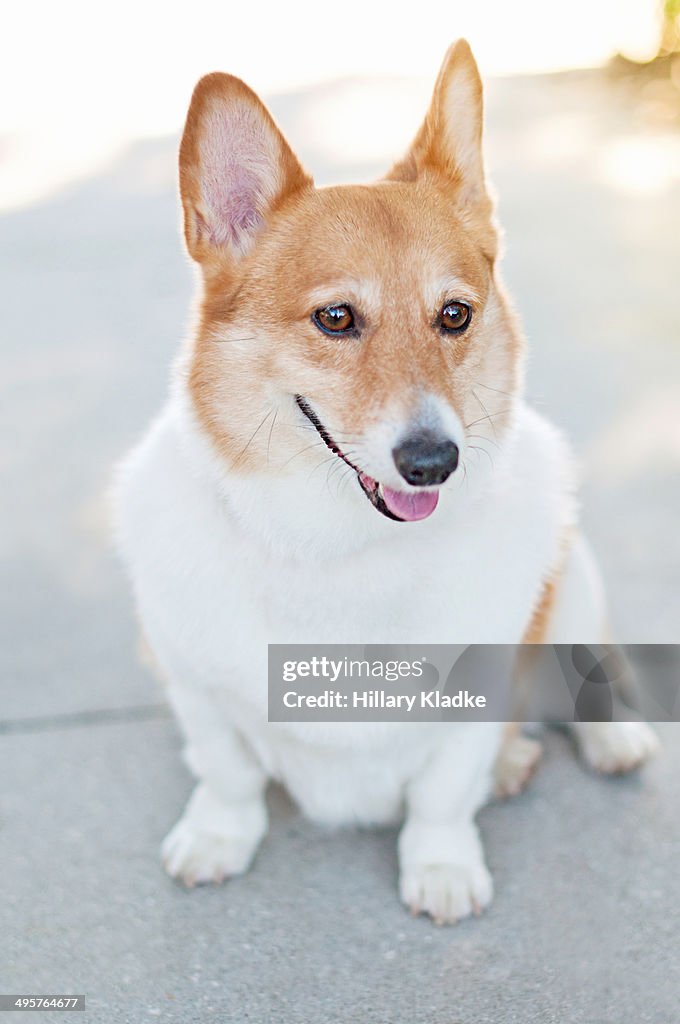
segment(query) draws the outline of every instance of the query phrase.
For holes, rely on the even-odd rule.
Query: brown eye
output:
[[[439,324],[442,329],[449,332],[459,333],[465,330],[471,321],[472,313],[470,306],[462,302],[449,302],[442,308],[439,319]]]
[[[355,324],[355,320],[351,307],[347,305],[334,305],[317,310],[313,315],[313,320],[318,327],[325,333],[336,334],[342,334],[347,333],[353,329]]]

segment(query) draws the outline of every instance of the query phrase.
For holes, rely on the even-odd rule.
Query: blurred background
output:
[[[59,5],[17,4],[0,44],[0,287],[2,291],[3,545],[6,644],[2,654],[27,683],[2,697],[19,712],[82,700],[78,678],[86,672],[88,701],[139,699],[140,674],[128,660],[133,630],[127,594],[109,545],[105,495],[112,464],[139,435],[164,398],[170,362],[190,323],[194,277],[180,237],[175,154],[191,90],[200,74],[219,68],[238,73],[265,97],[290,140],[319,183],[373,178],[404,150],[423,115],[444,50],[460,34],[470,38],[487,85],[487,158],[507,238],[504,271],[531,342],[529,395],[571,438],[582,464],[585,523],[605,570],[617,634],[626,643],[674,641],[680,619],[680,478],[680,334],[678,290],[680,243],[680,0],[574,0],[564,5],[522,0],[509,4],[425,0],[408,15],[352,0],[333,8],[304,1],[268,8],[197,1],[190,8],[124,0],[108,7],[67,0]],[[53,677],[48,687],[40,667],[48,664]]]
[[[5,9],[0,44],[0,387],[1,562],[0,617],[0,850],[5,884],[2,968],[6,991],[87,991],[95,1020],[206,1020],[301,1020],[301,992],[311,1021],[409,1020],[474,1022],[505,1019],[559,1021],[569,1005],[572,1024],[591,1024],[606,997],[607,1018],[666,1022],[676,1016],[677,962],[658,952],[677,948],[678,916],[666,893],[677,864],[677,751],[671,744],[643,784],[587,782],[554,736],[548,764],[532,791],[510,808],[491,808],[483,820],[499,885],[498,909],[468,928],[433,933],[428,923],[405,921],[394,894],[393,835],[326,838],[300,821],[280,794],[273,799],[273,837],[253,874],[216,893],[183,894],[159,874],[156,849],[190,787],[160,692],[136,657],[137,636],[128,588],[111,549],[105,497],[112,466],[161,406],[174,353],[190,326],[194,276],[180,239],[175,152],[192,88],[198,76],[217,68],[241,75],[263,96],[319,184],[373,178],[400,154],[419,125],[443,54],[451,40],[465,34],[474,48],[487,86],[487,155],[506,235],[504,272],[532,345],[527,387],[532,401],[568,433],[582,463],[584,523],[604,569],[617,639],[627,643],[676,642],[680,617],[680,35],[680,0],[512,0],[426,0],[402,6],[362,2],[262,4],[25,2]],[[580,834],[577,900],[568,843]]]
[[[131,140],[177,134],[195,81],[209,70],[226,70],[243,78],[268,96],[296,91],[309,98],[297,132],[329,161],[356,162],[372,157],[379,159],[408,137],[447,45],[460,35],[469,38],[486,76],[537,74],[604,65],[616,52],[637,61],[648,61],[676,44],[668,27],[662,37],[663,8],[668,26],[673,24],[678,0],[571,0],[564,4],[525,0],[483,2],[428,0],[408,15],[357,0],[325,5],[309,0],[267,6],[195,0],[190,6],[122,0],[113,5],[95,5],[79,0],[66,0],[58,5],[30,2],[15,6],[0,42],[0,88],[5,100],[0,113],[0,201],[3,207],[23,205],[53,192],[55,188],[105,167]],[[357,104],[337,80],[369,76],[380,80],[364,103]],[[315,88],[320,82],[337,86],[324,99]],[[361,93],[368,83],[354,81]]]

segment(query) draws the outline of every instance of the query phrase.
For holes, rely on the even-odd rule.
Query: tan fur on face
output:
[[[495,275],[496,238],[481,162],[481,84],[468,48],[457,46],[450,53],[437,83],[431,108],[408,156],[380,183],[315,190],[255,97],[244,87],[230,102],[248,103],[247,150],[259,116],[263,126],[262,164],[273,158],[271,170],[262,169],[262,223],[249,244],[216,245],[201,225],[206,219],[200,160],[206,105],[231,100],[222,76],[211,76],[201,91],[198,112],[191,108],[181,152],[181,174],[187,241],[205,274],[201,318],[189,369],[190,393],[200,422],[230,466],[240,471],[282,471],[307,439],[293,396],[305,395],[343,448],[358,438],[389,409],[399,411],[406,422],[427,392],[449,403],[473,437],[494,438],[506,427],[520,372],[522,342]],[[323,335],[311,320],[316,308],[348,302],[356,313],[359,337]],[[467,301],[473,308],[473,323],[463,335],[444,335],[434,323],[442,305],[451,300]],[[463,102],[469,127],[460,135],[453,131],[451,117],[458,118]]]

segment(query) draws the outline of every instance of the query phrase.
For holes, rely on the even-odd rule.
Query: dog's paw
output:
[[[475,863],[462,865],[451,863],[412,865],[402,871],[400,879],[400,892],[401,898],[414,916],[426,912],[437,925],[452,924],[472,914],[479,915],[492,899],[493,885],[490,874],[482,860]]]
[[[202,786],[198,786],[183,815],[164,840],[161,850],[163,864],[168,874],[190,887],[202,884],[223,882],[226,878],[244,873],[249,868],[266,827],[266,811],[259,801],[230,808],[213,796]]]
[[[574,727],[581,754],[588,765],[596,771],[608,774],[619,774],[631,771],[641,766],[659,751],[660,745],[659,739],[650,726],[643,722],[622,722],[579,723]]]
[[[169,875],[190,887],[202,884],[223,882],[226,878],[243,873],[247,870],[254,854],[254,844],[232,836],[198,829],[191,823],[181,819],[170,832],[162,844],[162,858],[165,869]]]
[[[399,839],[401,899],[415,916],[425,912],[438,924],[452,924],[472,914],[478,915],[490,903],[493,893],[493,882],[484,861],[483,850],[476,827],[472,822],[465,822],[457,827],[428,825],[420,821],[407,820]]]
[[[539,741],[518,734],[512,736],[503,744],[496,763],[494,772],[495,786],[495,796],[502,798],[511,797],[519,794],[527,785],[534,773],[542,755],[542,746]]]

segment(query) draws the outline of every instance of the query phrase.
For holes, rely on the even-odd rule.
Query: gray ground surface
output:
[[[665,727],[665,753],[638,778],[602,781],[585,774],[560,734],[549,737],[545,764],[529,792],[513,802],[487,807],[481,818],[498,897],[485,917],[445,931],[409,918],[397,903],[393,832],[328,834],[302,821],[281,792],[272,793],[273,827],[251,874],[220,889],[183,892],[160,873],[156,850],[190,789],[173,723],[164,716],[159,690],[136,660],[134,629],[125,582],[108,547],[104,495],[110,464],[136,436],[162,400],[171,355],[189,320],[191,277],[177,239],[172,140],[138,144],[109,172],[33,208],[2,217],[0,247],[5,361],[0,454],[3,484],[0,784],[0,855],[3,889],[0,935],[0,991],[85,992],[90,1022],[180,1021],[349,1022],[642,1024],[675,1022],[680,994],[679,727]],[[622,144],[654,146],[657,129],[646,123],[631,95],[586,76],[491,83],[489,147],[508,238],[506,272],[533,344],[530,393],[569,432],[585,464],[585,521],[606,572],[620,639],[648,643],[676,640],[680,606],[679,479],[677,270],[680,195],[661,188],[633,192],[613,186],[604,173]],[[273,107],[298,145],[307,96],[281,98]],[[306,161],[325,181],[334,177],[307,139]]]

